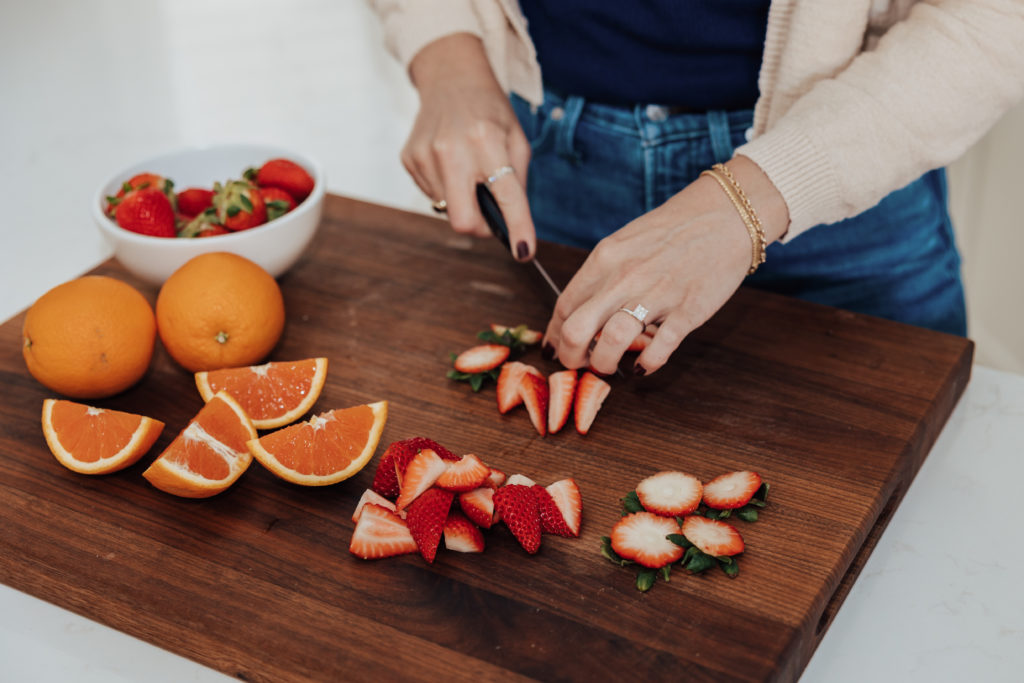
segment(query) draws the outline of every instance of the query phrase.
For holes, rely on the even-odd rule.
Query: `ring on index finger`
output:
[[[625,307],[620,308],[619,310],[628,314],[641,323],[642,327],[641,334],[645,331],[647,327],[646,318],[649,313],[649,309],[638,303],[635,308],[631,310]]]

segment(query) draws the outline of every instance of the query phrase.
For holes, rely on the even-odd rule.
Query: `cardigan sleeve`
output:
[[[378,16],[384,31],[386,44],[389,50],[407,70],[413,58],[423,47],[436,40],[447,35],[464,32],[483,37],[484,29],[474,7],[474,0],[368,0],[371,8]]]
[[[926,0],[916,3],[906,18],[889,28],[873,50],[862,52],[833,77],[819,81],[761,134],[735,151],[755,161],[781,192],[790,210],[790,227],[783,241],[789,241],[817,224],[835,222],[869,209],[890,192],[904,186],[927,171],[954,161],[990,128],[1024,93],[1024,3],[1019,0]]]

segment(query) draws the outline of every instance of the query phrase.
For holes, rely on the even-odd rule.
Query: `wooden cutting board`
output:
[[[545,537],[540,554],[528,557],[503,526],[489,531],[484,555],[441,552],[431,567],[416,555],[367,563],[348,554],[354,504],[371,481],[377,459],[351,481],[313,490],[283,483],[255,464],[230,491],[207,501],[181,500],[151,488],[139,474],[202,405],[191,378],[158,349],[152,371],[134,389],[97,405],[150,414],[169,425],[151,454],[131,469],[103,477],[79,476],[61,467],[45,447],[39,423],[41,403],[50,394],[27,374],[20,355],[21,315],[0,328],[0,581],[244,680],[481,680],[525,678],[587,680],[792,680],[798,677],[969,380],[973,345],[967,340],[744,289],[712,320],[686,340],[667,369],[641,381],[618,380],[588,437],[571,430],[540,439],[522,409],[499,416],[492,387],[474,395],[465,384],[446,380],[450,352],[468,347],[489,323],[545,325],[550,307],[535,291],[530,268],[513,263],[494,241],[459,238],[439,220],[330,196],[317,242],[281,281],[288,313],[287,330],[273,358],[330,357],[330,372],[317,411],[387,399],[391,409],[378,452],[392,441],[416,435],[430,436],[458,453],[472,452],[507,472],[524,472],[542,484],[575,476],[585,501],[581,538]],[[638,480],[661,469],[682,469],[706,480],[721,472],[754,468],[771,484],[770,505],[754,525],[736,521],[747,543],[738,579],[717,572],[692,577],[679,570],[644,595],[634,588],[634,573],[603,560],[598,546],[621,512],[619,500]],[[585,256],[577,250],[543,245],[544,263],[563,284]],[[95,270],[138,284],[111,260]],[[534,351],[524,359],[549,373],[557,368]],[[139,286],[152,302],[157,290]]]

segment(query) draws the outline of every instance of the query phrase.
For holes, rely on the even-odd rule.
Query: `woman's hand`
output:
[[[530,147],[507,98],[494,77],[481,41],[471,34],[459,33],[442,38],[428,45],[417,54],[410,66],[410,75],[420,95],[421,106],[409,138],[402,152],[402,162],[422,191],[435,202],[445,200],[451,225],[455,231],[483,236],[490,234],[477,203],[475,187],[504,166],[511,166],[516,173],[503,175],[489,186],[504,215],[516,258],[527,261],[535,252],[535,235],[525,190]]]
[[[714,180],[705,176],[698,179],[663,205],[633,221],[600,242],[560,296],[544,338],[567,368],[591,367],[601,373],[612,374],[632,340],[642,331],[644,325],[621,308],[633,309],[639,304],[649,310],[646,323],[659,322],[654,338],[637,360],[636,373],[651,373],[662,367],[684,338],[720,308],[741,284],[751,264],[751,239],[734,205]],[[785,232],[789,218],[784,199],[756,164],[744,157],[736,157],[727,165],[750,198],[771,243]],[[592,343],[599,330],[601,338]]]

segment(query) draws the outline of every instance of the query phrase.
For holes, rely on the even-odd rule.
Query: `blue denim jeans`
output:
[[[752,124],[752,111],[676,113],[655,105],[624,107],[599,104],[547,91],[544,104],[536,109],[514,94],[511,103],[533,148],[527,191],[539,238],[588,249],[628,222],[662,204],[714,163],[729,160]],[[931,172],[885,197],[878,205],[852,218],[834,224],[812,228],[786,244],[774,243],[768,247],[766,263],[745,281],[746,285],[824,304],[959,335],[966,335],[966,316],[959,257],[948,212],[945,175],[942,169]]]

